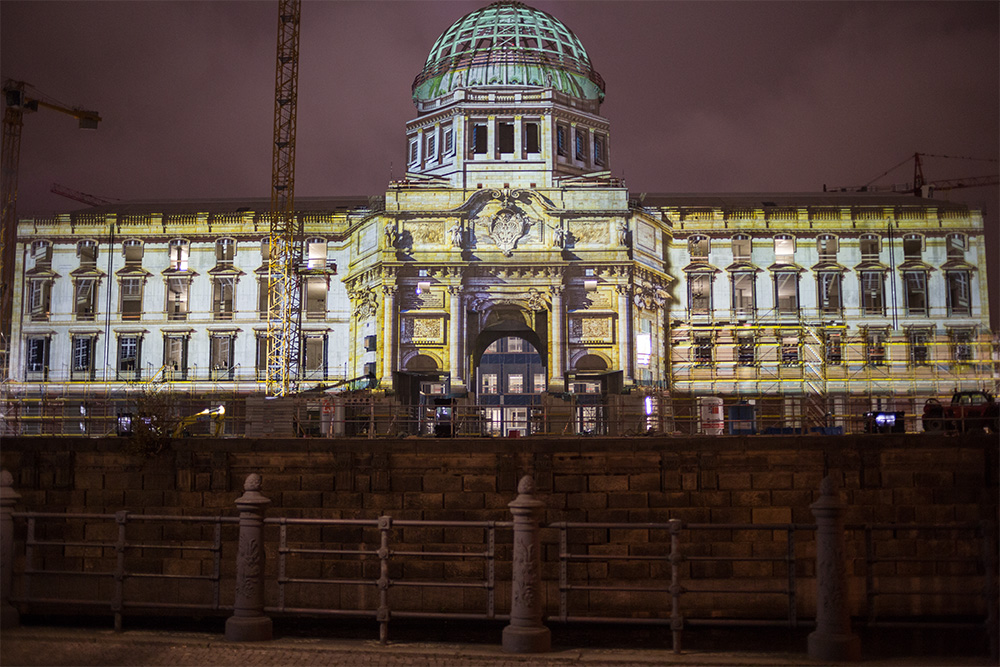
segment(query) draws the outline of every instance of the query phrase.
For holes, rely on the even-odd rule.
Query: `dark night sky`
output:
[[[635,192],[819,191],[823,185],[863,185],[915,152],[998,159],[1000,143],[1000,2],[582,2],[537,0],[529,4],[554,14],[578,34],[608,86],[603,113],[612,122],[612,169]],[[81,205],[48,192],[53,181],[84,192],[125,200],[268,197],[270,184],[277,2],[25,2],[2,0],[0,7],[0,66],[3,76],[27,81],[53,99],[99,111],[104,119],[96,132],[79,132],[74,118],[43,110],[26,118],[22,142],[18,210],[21,215],[73,210]],[[414,114],[409,88],[434,40],[455,20],[487,2],[411,2],[304,2],[301,33],[296,196],[373,195],[383,191],[391,174],[400,177],[405,149],[403,126]],[[986,210],[990,257],[998,258],[1000,195],[995,187],[938,193]],[[927,158],[924,171],[929,180],[998,173],[998,164]],[[901,183],[912,180],[911,162],[878,182]],[[991,312],[995,330],[1000,309],[997,289],[992,289]],[[989,282],[996,288],[1000,272],[993,263]]]

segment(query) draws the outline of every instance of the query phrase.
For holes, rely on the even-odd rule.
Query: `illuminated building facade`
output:
[[[556,18],[517,2],[497,2],[457,20],[435,43],[411,90],[418,115],[406,124],[407,173],[380,198],[295,200],[303,228],[301,390],[368,377],[401,404],[416,404],[429,390],[492,406],[483,370],[516,339],[538,360],[518,386],[531,406],[552,395],[626,395],[638,408],[647,394],[777,400],[790,423],[802,421],[805,411],[848,413],[852,399],[870,406],[913,410],[928,396],[993,385],[982,214],[959,205],[933,199],[865,193],[660,195],[633,196],[611,173],[611,124],[599,114],[605,87],[578,38]],[[73,395],[162,380],[183,393],[261,393],[265,390],[268,203],[261,200],[116,204],[20,222],[11,391]]]

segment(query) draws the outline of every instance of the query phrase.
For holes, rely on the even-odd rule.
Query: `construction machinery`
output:
[[[951,156],[916,152],[862,186],[853,186],[829,188],[824,184],[824,192],[893,192],[901,194],[912,194],[918,197],[931,197],[934,191],[945,191],[955,189],[987,186],[1000,184],[1000,175],[995,174],[989,175],[927,181],[923,171],[923,158],[928,157],[983,162],[998,163],[996,159]],[[875,182],[909,162],[913,160],[913,179],[911,183],[882,185],[876,185]]]
[[[302,227],[294,212],[294,175],[299,37],[301,0],[279,0],[279,12],[272,162],[271,213],[268,247],[268,301],[266,390],[269,396],[284,396],[296,390],[299,365],[301,318],[301,292],[298,273],[302,255]]]
[[[118,200],[106,198],[75,190],[54,182],[49,192],[92,206],[99,206],[112,203]]]
[[[64,105],[42,95],[26,82],[8,79],[4,81],[2,89],[6,108],[3,121],[2,154],[2,220],[0,228],[0,381],[9,378],[9,343],[11,330],[15,251],[17,230],[16,209],[19,156],[24,114],[37,111],[42,107],[78,118],[80,129],[96,129],[101,118],[97,112]]]

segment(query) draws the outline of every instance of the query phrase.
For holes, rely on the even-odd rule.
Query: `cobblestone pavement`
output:
[[[4,631],[0,637],[0,663],[5,667],[36,665],[204,665],[221,666],[322,665],[381,667],[412,665],[449,667],[524,666],[558,667],[607,665],[643,667],[666,664],[735,666],[744,665],[819,665],[803,654],[694,651],[680,655],[657,649],[567,649],[541,655],[516,656],[503,653],[498,645],[427,643],[410,642],[381,645],[376,641],[308,638],[281,638],[265,643],[228,643],[218,634],[162,631],[129,631],[118,633],[111,630],[23,627]],[[936,657],[867,661],[865,665],[991,665],[987,658],[944,658]]]

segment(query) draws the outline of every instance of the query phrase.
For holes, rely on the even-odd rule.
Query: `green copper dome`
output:
[[[431,100],[457,89],[483,87],[549,87],[578,98],[601,101],[604,97],[604,81],[591,65],[590,59],[579,39],[559,20],[547,13],[510,0],[501,0],[473,12],[458,20],[439,37],[432,48],[423,69],[414,81],[412,88],[414,101]]]

